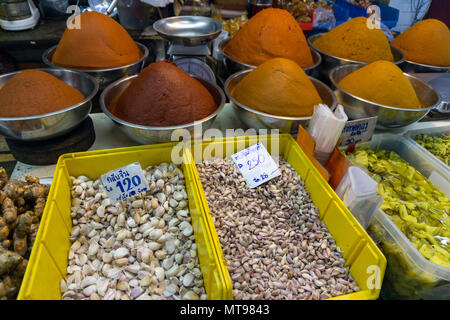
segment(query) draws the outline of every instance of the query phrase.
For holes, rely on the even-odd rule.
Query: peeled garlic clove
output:
[[[114,259],[119,259],[125,257],[129,255],[129,250],[126,248],[122,247],[117,249],[114,251]]]
[[[193,291],[189,291],[187,292],[183,295],[183,299],[186,300],[199,300],[199,296],[194,292]]]
[[[190,273],[187,273],[183,278],[183,285],[186,287],[188,287],[192,285],[194,281],[194,275]]]

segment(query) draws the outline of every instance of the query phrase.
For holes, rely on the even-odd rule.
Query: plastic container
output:
[[[386,256],[388,263],[385,280],[383,286],[393,298],[404,299],[450,299],[450,269],[433,263],[426,259],[414,246],[383,211],[379,208],[374,215],[368,230],[374,238],[381,243],[383,251]],[[366,145],[375,150],[382,149],[395,152],[427,178],[433,171],[445,177],[446,171],[438,162],[434,161],[419,148],[403,137],[393,134],[375,134],[371,141],[360,145]]]
[[[420,134],[425,134],[429,136],[435,136],[450,135],[450,123],[449,125],[429,128],[423,129],[410,130],[405,133],[404,137],[412,144],[417,148],[430,157],[435,163],[439,163],[442,167],[447,168],[447,177],[450,177],[450,167],[441,160],[434,155],[429,151],[414,140],[414,136],[415,137]]]
[[[391,28],[395,27],[398,21],[399,17],[399,10],[397,9],[376,1],[370,1],[375,5],[379,6],[380,10],[381,22],[387,26],[387,27]],[[368,18],[367,10],[362,7],[344,0],[336,0],[337,5],[347,9],[349,13],[349,17],[352,18],[363,16]]]
[[[74,176],[85,175],[91,178],[98,178],[101,174],[119,167],[138,161],[143,168],[163,162],[170,162],[173,143],[97,151],[66,154],[60,157],[56,167],[53,181],[36,239],[18,297],[19,300],[51,299],[61,299],[59,284],[61,279],[66,276],[68,253],[71,244],[69,238],[72,226],[71,221],[71,192],[70,175]],[[182,167],[185,177],[185,182],[189,200],[189,206],[198,252],[200,266],[204,279],[204,283],[208,299],[230,299],[231,289],[226,287],[222,266],[222,261],[218,258],[207,222],[203,215],[203,209],[196,185],[193,180],[192,170],[189,166],[183,163]],[[183,159],[188,159],[190,155],[183,150]]]
[[[382,197],[378,196],[377,182],[370,177],[363,169],[358,166],[351,166],[348,170],[335,190],[337,195],[339,196],[361,225],[366,229],[369,225],[372,217],[375,212],[380,206],[383,201]]]
[[[381,286],[376,286],[377,281],[373,282],[375,271],[377,280],[382,281],[386,265],[386,259],[370,237],[336,194],[322,177],[293,138],[287,134],[238,137],[201,141],[192,147],[198,149],[195,155],[206,150],[211,151],[211,156],[229,156],[258,142],[262,142],[270,153],[273,145],[289,164],[290,163],[303,180],[314,204],[319,208],[321,218],[343,252],[343,256],[350,268],[350,273],[356,281],[361,291],[332,298],[337,299],[366,300],[378,298]],[[203,214],[207,217],[212,234],[216,236],[216,231],[205,195],[195,166],[191,167],[203,205]],[[223,253],[217,237],[213,237],[218,256],[223,258]],[[230,275],[226,272],[227,287],[232,287]],[[226,261],[221,260],[223,269],[227,270]],[[209,160],[206,156],[203,160]],[[190,160],[194,162],[194,157]]]

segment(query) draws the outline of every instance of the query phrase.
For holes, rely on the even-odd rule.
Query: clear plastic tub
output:
[[[420,134],[425,134],[429,136],[439,136],[446,135],[450,134],[450,124],[445,126],[434,127],[423,129],[410,130],[406,132],[404,136],[408,141],[427,155],[447,171],[447,177],[450,177],[450,167],[441,160],[435,156],[429,151],[414,140],[414,136],[415,137]]]
[[[378,208],[373,217],[368,231],[381,245],[388,262],[383,286],[393,298],[404,299],[450,299],[450,269],[431,262],[425,258],[382,210]],[[427,178],[433,171],[446,178],[447,170],[439,163],[424,153],[422,149],[413,144],[405,138],[395,134],[376,134],[370,142],[360,144],[365,145],[375,150],[382,149],[395,152]]]

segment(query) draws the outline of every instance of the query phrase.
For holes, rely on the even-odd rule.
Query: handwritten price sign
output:
[[[258,143],[233,155],[232,158],[235,164],[239,169],[241,173],[246,180],[247,183],[250,188],[254,188],[264,183],[281,174],[277,165],[268,152],[262,143]]]
[[[139,162],[136,162],[120,168],[110,171],[100,177],[111,201],[114,202],[120,201],[134,196],[143,192],[147,191],[149,187]]]

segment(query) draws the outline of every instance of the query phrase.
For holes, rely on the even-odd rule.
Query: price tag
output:
[[[374,117],[360,119],[356,120],[348,121],[343,129],[340,137],[341,141],[338,147],[354,145],[358,143],[368,141],[372,138],[375,128],[378,117],[376,116]]]
[[[262,143],[258,143],[233,155],[232,158],[235,164],[239,169],[241,173],[246,180],[247,183],[250,188],[254,188],[268,181],[277,176],[281,175],[277,165],[268,152]]]
[[[137,162],[111,171],[101,176],[101,180],[106,190],[111,201],[115,202],[123,200],[146,191],[150,188],[146,180],[140,164],[141,163]]]

